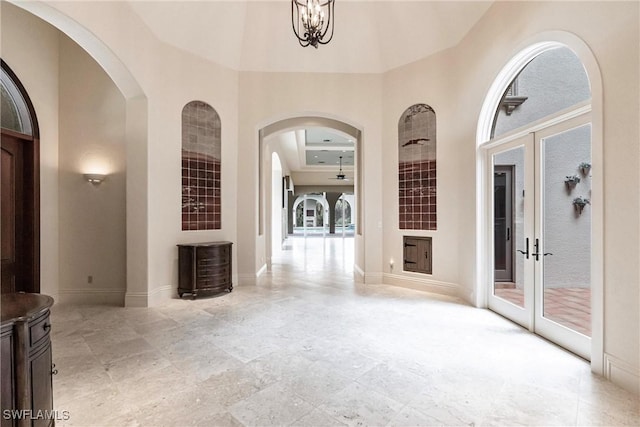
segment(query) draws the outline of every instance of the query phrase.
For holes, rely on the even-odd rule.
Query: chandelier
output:
[[[293,30],[301,46],[304,47],[311,45],[317,49],[319,44],[328,44],[331,40],[333,36],[334,20],[334,6],[335,0],[291,0],[292,6],[292,24]],[[331,31],[329,38],[325,39],[330,27]]]

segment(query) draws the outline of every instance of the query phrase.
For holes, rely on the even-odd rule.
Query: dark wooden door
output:
[[[21,244],[23,232],[24,204],[23,171],[24,161],[23,144],[18,137],[2,133],[0,174],[1,174],[0,194],[1,224],[1,293],[23,291],[20,278],[24,274],[21,262],[24,258],[23,248]]]

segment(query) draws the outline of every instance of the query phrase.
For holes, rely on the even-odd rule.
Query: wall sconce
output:
[[[96,185],[100,184],[106,177],[106,175],[104,174],[83,174],[84,178],[90,183]]]

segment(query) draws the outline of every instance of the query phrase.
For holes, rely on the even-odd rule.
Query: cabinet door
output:
[[[46,411],[51,412],[53,408],[52,387],[52,362],[51,345],[49,341],[46,346],[33,357],[30,362],[30,371],[32,390],[32,408],[34,415],[41,411]],[[33,420],[33,427],[43,427],[51,425],[51,421],[44,417]]]
[[[431,237],[426,237],[404,236],[404,270],[407,271],[422,273],[427,274],[432,274],[432,244]]]
[[[2,411],[15,408],[15,392],[14,361],[13,356],[14,352],[14,348],[13,336],[11,328],[2,331],[1,344],[1,352],[0,375],[2,379],[0,383],[1,390],[0,405]],[[11,427],[15,425],[13,419],[7,419],[3,416],[0,416],[0,423],[1,427]]]
[[[405,236],[404,241],[404,270],[409,271],[418,271],[418,264],[417,266],[418,258],[418,239]]]
[[[431,248],[431,239],[427,238],[422,239],[417,239],[417,271],[427,274],[432,274]]]

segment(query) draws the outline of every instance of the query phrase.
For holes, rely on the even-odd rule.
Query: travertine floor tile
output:
[[[60,372],[54,378],[54,408],[69,411],[70,419],[56,423],[61,426],[233,426],[298,425],[303,426],[360,425],[384,426],[467,425],[640,425],[640,401],[637,397],[590,373],[588,363],[489,311],[472,308],[455,299],[391,286],[358,284],[353,281],[353,239],[289,238],[286,250],[274,258],[273,271],[260,278],[256,286],[237,286],[232,293],[194,300],[169,299],[160,307],[145,309],[96,306],[55,305],[52,311],[53,360]]]

